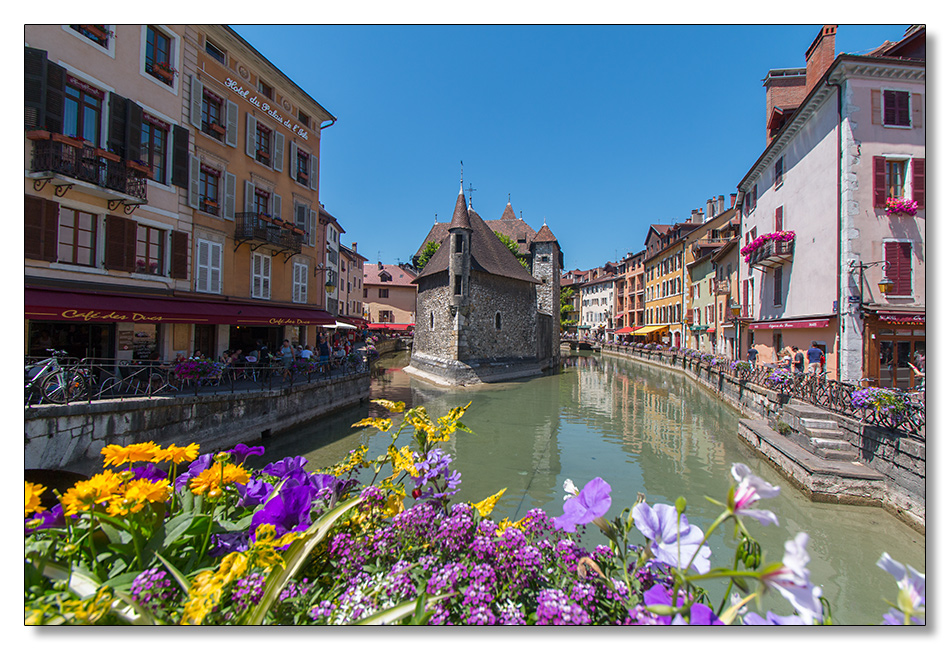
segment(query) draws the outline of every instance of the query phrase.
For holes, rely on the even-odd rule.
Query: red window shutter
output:
[[[881,90],[875,90],[871,89],[871,124],[881,125]]]
[[[783,210],[783,206],[776,207],[775,216],[775,230],[776,232],[784,230]]]
[[[170,277],[177,279],[187,279],[187,266],[189,243],[188,233],[178,231],[172,231],[171,236],[171,254]]]
[[[923,209],[925,206],[925,158],[915,158],[911,160],[912,188],[912,192],[913,200],[917,202],[918,208]]]
[[[26,258],[55,262],[58,257],[58,214],[59,204],[53,201],[34,196],[25,196],[24,225],[24,253]]]
[[[886,200],[886,161],[884,157],[875,156],[873,159],[873,187],[874,207],[885,208]]]
[[[755,208],[757,204],[757,183],[753,186],[752,191],[752,209],[756,209]]]
[[[911,244],[907,242],[885,242],[885,260],[889,263],[886,273],[888,278],[894,282],[893,294],[900,296],[912,295],[911,276]]]
[[[896,94],[891,91],[884,91],[884,124],[893,125],[897,124],[897,115]]]

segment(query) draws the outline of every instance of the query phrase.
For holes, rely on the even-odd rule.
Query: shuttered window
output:
[[[926,178],[925,165],[925,159],[921,158],[915,158],[911,160],[912,199],[918,203],[918,209],[923,209],[925,206],[925,182]]]
[[[197,244],[197,256],[195,286],[196,292],[215,293],[222,293],[221,280],[222,247],[219,243],[198,239]]]
[[[307,303],[307,290],[308,268],[307,264],[294,262],[293,269],[292,301],[296,303]]]
[[[164,275],[164,252],[166,234],[164,230],[140,224],[137,231],[135,268],[136,272],[158,275]]]
[[[60,209],[58,236],[58,262],[94,267],[96,263],[97,215],[64,207]]]
[[[105,267],[111,270],[115,270],[131,272],[135,269],[135,262],[137,225],[134,221],[110,214],[106,216]]]
[[[24,247],[25,257],[29,259],[36,259],[53,262],[57,260],[57,236],[59,213],[59,207],[58,203],[34,196],[26,195],[24,210]]]
[[[910,93],[905,91],[884,90],[883,93],[883,119],[884,125],[897,126],[910,126]]]
[[[773,304],[776,308],[782,306],[783,295],[782,297],[784,268],[779,266],[774,269],[773,282]]]
[[[168,125],[152,117],[146,113],[142,124],[141,137],[141,149],[143,160],[152,170],[154,180],[161,183],[166,183],[168,132]]]
[[[270,299],[271,266],[271,258],[269,254],[252,253],[251,264],[251,298]]]
[[[774,186],[777,187],[782,184],[784,176],[784,156],[779,158],[776,162],[774,166]]]
[[[774,216],[775,225],[774,229],[776,232],[784,230],[784,210],[783,206],[778,206],[775,211],[775,218]]]
[[[171,250],[169,276],[175,279],[187,279],[189,244],[189,237],[186,232],[178,231],[171,231]]]
[[[894,282],[894,287],[889,295],[896,296],[913,296],[912,277],[912,246],[911,242],[898,242],[886,241],[884,245],[884,257],[888,265],[886,271],[887,277]]]

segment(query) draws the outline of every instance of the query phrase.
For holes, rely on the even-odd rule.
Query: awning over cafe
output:
[[[47,321],[156,323],[223,324],[250,326],[278,326],[327,325],[337,323],[336,319],[324,310],[301,306],[293,307],[281,304],[266,305],[172,297],[148,297],[114,293],[67,291],[27,288],[24,297],[26,319]]]
[[[668,328],[668,325],[655,325],[651,326],[645,326],[638,329],[633,333],[636,335],[643,335]]]
[[[624,327],[614,332],[614,333],[618,335],[629,334],[633,332],[635,328],[631,327]]]
[[[411,323],[407,324],[393,323],[371,323],[368,329],[375,330],[387,330],[406,331],[415,326]]]
[[[749,329],[767,329],[771,330],[776,329],[816,329],[828,327],[831,319],[815,319],[811,320],[768,321],[754,322],[749,325]]]

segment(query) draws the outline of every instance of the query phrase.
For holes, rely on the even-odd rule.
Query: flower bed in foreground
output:
[[[365,624],[392,623],[415,624],[831,624],[833,615],[809,576],[806,532],[787,542],[782,563],[762,564],[762,551],[749,528],[779,523],[774,514],[756,506],[779,492],[738,463],[732,469],[734,484],[722,505],[723,511],[706,532],[687,522],[685,502],[649,505],[640,497],[611,522],[604,517],[611,505],[611,485],[596,476],[580,490],[567,480],[564,513],[554,516],[535,508],[519,521],[494,521],[489,514],[504,490],[475,503],[451,503],[462,480],[439,445],[466,428],[460,421],[466,406],[433,420],[422,406],[406,411],[402,403],[379,400],[380,404],[403,418],[397,427],[391,418],[368,418],[354,425],[389,432],[393,442],[384,454],[369,460],[364,447],[352,451],[340,464],[315,472],[306,471],[303,457],[289,457],[253,472],[243,466],[248,456],[263,454],[263,448],[240,445],[224,453],[199,455],[198,445],[162,448],[152,443],[105,447],[103,472],[70,488],[48,509],[41,505],[45,487],[26,482],[25,613],[26,624]],[[884,555],[877,564],[899,583],[895,606],[882,617],[885,623],[924,623],[924,576]],[[737,547],[722,567],[714,567],[708,536],[721,525],[733,526]],[[774,589],[788,600],[787,612],[758,612],[758,595]],[[591,524],[603,531],[604,543],[590,550],[581,544],[578,528]],[[714,579],[727,584],[722,600],[714,603],[702,587]],[[353,477],[361,466],[376,471],[368,486]]]

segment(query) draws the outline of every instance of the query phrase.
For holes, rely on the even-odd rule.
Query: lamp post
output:
[[[730,309],[733,317],[735,329],[734,360],[739,360],[740,341],[739,320],[739,316],[741,312],[741,306],[733,300],[730,304]]]
[[[858,310],[859,317],[863,318],[863,311],[864,305],[863,294],[863,290],[865,282],[865,270],[880,265],[882,266],[882,279],[877,283],[880,291],[883,295],[890,293],[894,287],[894,282],[887,277],[887,272],[889,268],[889,262],[883,260],[867,263],[852,260],[849,264],[849,271],[859,270],[859,287]],[[850,297],[849,301],[853,302]]]

